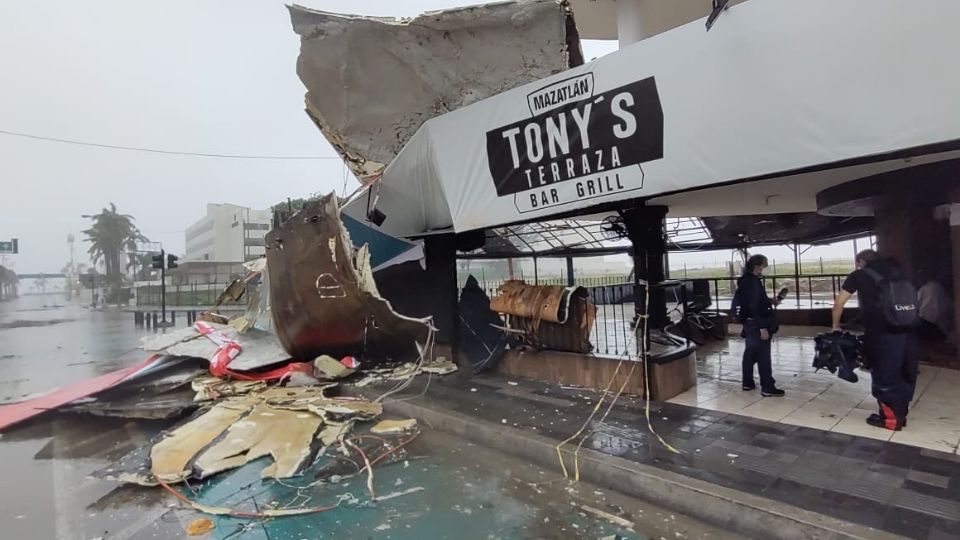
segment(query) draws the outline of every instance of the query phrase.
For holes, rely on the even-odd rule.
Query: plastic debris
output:
[[[201,536],[211,531],[215,528],[214,523],[209,519],[204,517],[202,518],[198,518],[191,522],[186,528],[187,534],[191,536]]]

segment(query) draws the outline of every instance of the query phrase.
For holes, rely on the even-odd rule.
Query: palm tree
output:
[[[128,253],[129,259],[126,269],[132,271],[135,280],[148,280],[152,278],[153,274],[153,256],[157,253],[153,252],[148,251],[144,252],[132,252]],[[148,242],[144,238],[141,242]]]
[[[122,254],[135,251],[137,242],[147,241],[135,225],[133,216],[118,213],[114,204],[110,203],[109,209],[105,208],[99,213],[91,216],[92,226],[82,232],[87,236],[86,240],[92,244],[88,250],[94,264],[103,262],[106,277],[115,293],[123,282],[124,271],[128,267],[122,264]]]

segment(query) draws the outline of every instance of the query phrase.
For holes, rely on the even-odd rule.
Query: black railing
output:
[[[763,282],[768,293],[772,298],[784,286],[789,289],[787,296],[781,305],[782,308],[811,309],[830,307],[839,291],[847,274],[814,274],[797,276],[791,275],[779,275],[763,276]],[[699,278],[706,280],[711,283],[712,299],[711,311],[724,311],[729,309],[739,276],[727,277]]]
[[[635,321],[634,284],[625,282],[628,276],[604,276],[589,278],[577,278],[574,283],[587,289],[596,308],[596,319],[590,336],[597,354],[620,355],[627,351],[633,354],[637,354],[637,338],[632,336]],[[764,276],[763,280],[768,293],[772,298],[785,284],[789,289],[789,293],[780,308],[813,309],[832,306],[833,299],[840,289],[846,274],[816,274],[799,276],[776,275]],[[688,282],[700,279],[707,281],[712,298],[711,305],[705,312],[718,313],[728,311],[739,276],[687,279],[672,283],[665,292],[668,308],[675,319],[685,320],[687,315],[686,309],[689,300],[687,288],[679,285],[683,282]],[[497,295],[499,287],[505,280],[488,280],[483,288],[491,298]],[[539,285],[566,285],[565,278],[540,278]]]
[[[171,306],[182,306],[205,307],[213,306],[219,296],[230,283],[230,281],[199,284],[167,285],[166,290],[166,305]],[[159,306],[161,302],[161,285],[142,285],[136,288],[137,306]],[[246,306],[250,295],[246,294],[238,301],[226,300],[223,305]]]

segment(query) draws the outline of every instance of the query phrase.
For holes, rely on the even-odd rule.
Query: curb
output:
[[[834,518],[754,495],[585,448],[580,451],[580,475],[590,482],[734,532],[756,538],[846,540],[895,540],[903,537]],[[438,410],[408,401],[386,401],[384,405],[385,411],[397,415],[422,419],[431,427],[560,473],[555,442],[542,436],[491,423],[458,413]],[[568,466],[573,460],[572,452],[566,451],[565,458],[569,457]]]

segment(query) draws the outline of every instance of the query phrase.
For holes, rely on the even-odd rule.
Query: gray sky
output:
[[[134,2],[127,0],[46,0],[42,2],[0,2],[0,72],[3,76],[0,104],[0,130],[100,143],[208,153],[335,156],[334,152],[303,112],[303,87],[294,71],[300,40],[292,31],[284,2],[263,0]],[[142,232],[172,252],[183,251],[183,229],[204,214],[206,202],[228,202],[262,209],[287,198],[342,188],[343,167],[339,161],[239,160],[145,154],[23,139],[0,134],[0,239],[19,237],[21,254],[7,258],[7,264],[22,273],[59,270],[70,258],[65,236],[72,231],[76,236],[88,223],[79,215],[93,213],[113,201],[122,212],[134,215]],[[305,0],[304,5],[331,11],[378,15],[411,16],[423,11],[470,3],[453,0],[377,1]],[[78,257],[87,245],[77,242]]]
[[[166,0],[162,2],[119,0],[0,2],[0,130],[108,144],[208,153],[267,155],[331,156],[337,155],[303,112],[304,88],[294,72],[300,39],[293,33],[284,2],[265,0]],[[121,212],[134,215],[142,232],[172,252],[182,253],[185,228],[204,214],[207,202],[228,202],[262,209],[286,198],[341,189],[344,169],[339,160],[309,161],[242,160],[148,154],[23,139],[0,134],[0,240],[19,237],[21,254],[6,258],[7,265],[22,273],[58,271],[69,259],[66,234],[76,234],[78,260],[85,261],[87,244],[79,241],[88,222],[79,215],[94,213],[113,201]],[[421,12],[477,2],[450,0],[300,0],[305,5],[331,11],[375,15],[412,16]],[[616,50],[615,42],[586,42],[583,48],[588,59]]]

